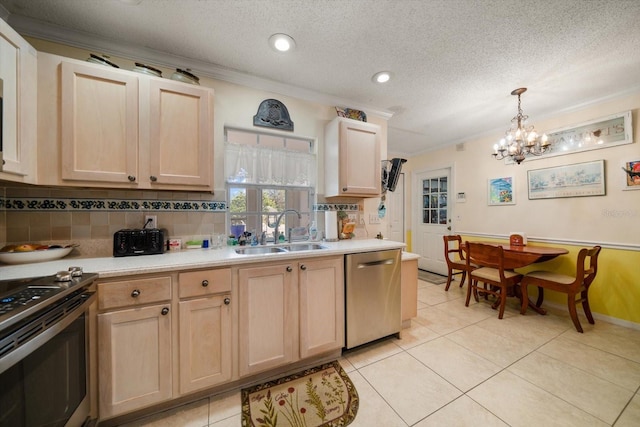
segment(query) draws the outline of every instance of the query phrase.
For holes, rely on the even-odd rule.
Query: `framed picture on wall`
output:
[[[623,190],[640,190],[640,160],[634,160],[625,162],[622,167],[623,173]]]
[[[605,185],[604,160],[594,161],[528,171],[528,195],[530,200],[554,198],[601,196],[606,194]]]
[[[502,177],[500,178],[492,178],[488,180],[488,206],[511,205],[515,205],[515,196],[514,177]]]

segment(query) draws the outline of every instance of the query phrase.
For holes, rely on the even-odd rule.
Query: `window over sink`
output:
[[[299,219],[297,215],[284,215],[278,228],[278,233],[285,233],[289,228],[308,227],[314,219],[311,210],[315,200],[316,170],[314,139],[226,127],[225,132],[225,177],[229,209],[228,222],[228,229],[234,226],[259,236],[265,231],[268,240],[273,240],[276,218],[287,209],[294,209],[302,215]]]

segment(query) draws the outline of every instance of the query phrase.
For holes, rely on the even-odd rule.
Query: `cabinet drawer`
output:
[[[186,298],[211,294],[229,292],[231,291],[231,269],[219,269],[185,272],[179,274],[179,298]]]
[[[171,277],[154,277],[156,278],[132,279],[132,280],[98,284],[98,309],[103,310],[121,307],[135,306],[164,301],[171,299]]]

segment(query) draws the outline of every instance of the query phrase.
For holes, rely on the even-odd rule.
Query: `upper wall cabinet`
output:
[[[37,176],[37,159],[36,155],[37,133],[37,115],[36,111],[37,95],[37,51],[29,44],[3,20],[0,19],[0,117],[2,121],[0,128],[1,132],[0,149],[1,156],[0,175],[1,180],[30,183],[35,183]]]
[[[375,197],[381,195],[381,128],[375,124],[338,117],[325,126],[325,197],[343,196],[364,197]]]
[[[49,70],[38,74],[39,78],[49,83],[39,96],[39,106],[47,112],[47,121],[41,119],[39,131],[54,139],[51,129],[60,128],[59,158],[60,174],[55,180],[57,185],[127,188],[211,191],[213,186],[213,90],[202,87],[50,55],[43,55],[43,67]],[[52,78],[60,73],[59,93],[60,109],[52,108],[57,92],[52,86]],[[49,184],[47,176],[54,175],[40,167],[39,182]],[[55,156],[51,143],[41,149]]]

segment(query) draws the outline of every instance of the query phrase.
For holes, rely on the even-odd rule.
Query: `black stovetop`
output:
[[[72,277],[66,281],[57,281],[57,275],[20,279],[0,280],[0,331],[5,329],[45,309],[66,296],[77,291],[86,288],[99,276],[94,273],[83,273],[82,276]]]

